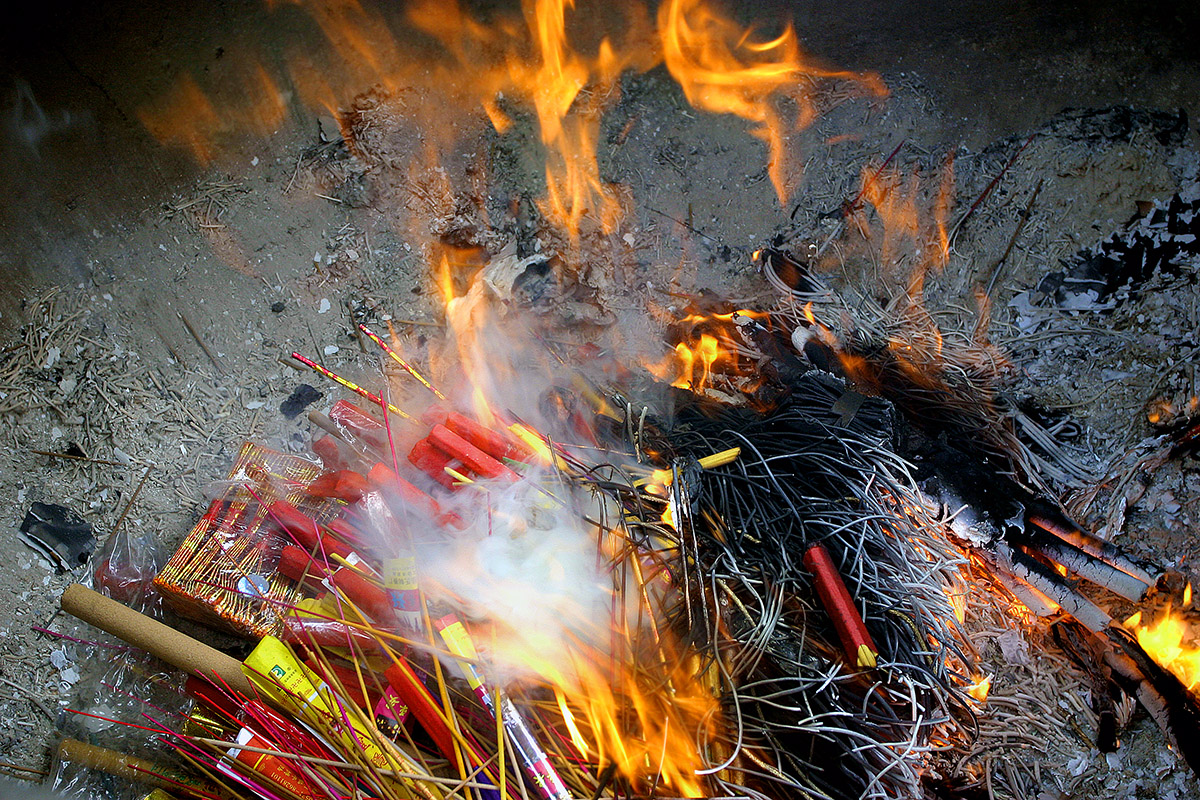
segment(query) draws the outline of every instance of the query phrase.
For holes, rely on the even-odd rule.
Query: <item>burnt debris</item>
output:
[[[1187,275],[1193,284],[1200,273],[1200,184],[1194,184],[1163,202],[1155,202],[1149,212],[1093,247],[1079,252],[1070,262],[1064,262],[1064,270],[1046,275],[1037,287],[1039,292],[1053,297],[1056,304],[1065,309],[1086,308],[1115,303],[1122,288],[1134,295],[1153,275],[1160,274],[1176,277]]]

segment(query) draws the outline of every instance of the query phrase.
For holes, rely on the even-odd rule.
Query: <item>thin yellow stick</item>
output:
[[[405,772],[388,769],[372,768],[357,764],[292,753],[270,748],[260,748],[243,745],[235,745],[231,742],[223,740],[198,737],[187,737],[190,742],[226,749],[235,746],[244,751],[256,753],[269,754],[277,757],[305,762],[317,766],[323,766],[359,772],[371,772],[388,777],[411,779],[451,786],[484,789],[495,789],[490,784],[474,782],[465,779],[443,778],[426,774]]]

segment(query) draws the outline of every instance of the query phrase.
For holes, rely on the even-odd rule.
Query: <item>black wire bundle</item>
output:
[[[695,646],[717,661],[722,671],[728,739],[713,751],[724,755],[718,780],[729,794],[804,798],[920,797],[923,766],[935,740],[954,735],[961,705],[947,678],[947,660],[956,657],[953,613],[946,594],[947,578],[957,559],[918,499],[906,463],[889,449],[891,411],[886,402],[864,397],[849,419],[835,407],[845,393],[840,381],[813,372],[796,383],[786,404],[770,413],[709,405],[698,399],[679,408],[674,428],[661,443],[672,454],[676,477],[675,525],[684,556],[678,581],[686,586],[677,620]],[[880,652],[877,668],[861,671],[845,665],[841,645],[801,557],[814,541],[827,546]],[[737,446],[741,457],[723,468],[699,470],[697,458]]]

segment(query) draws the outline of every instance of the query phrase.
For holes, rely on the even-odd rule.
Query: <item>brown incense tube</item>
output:
[[[253,698],[257,693],[242,671],[239,661],[158,621],[137,612],[107,597],[81,585],[73,584],[64,591],[60,603],[64,611],[180,669],[199,677],[220,682],[233,691]]]
[[[68,738],[61,741],[58,747],[58,755],[61,760],[78,764],[129,780],[172,792],[181,792],[189,796],[208,797],[215,796],[219,789],[214,785],[179,775],[172,770],[150,761]]]

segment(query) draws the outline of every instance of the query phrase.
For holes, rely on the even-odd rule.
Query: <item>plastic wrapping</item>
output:
[[[129,523],[116,529],[93,559],[92,580],[96,590],[142,613],[158,616],[161,610],[162,598],[154,586],[154,579],[163,560],[162,551],[156,538],[152,533],[132,528]]]
[[[60,724],[64,736],[59,745],[48,786],[64,797],[86,800],[140,800],[157,788],[172,791],[172,796],[185,796],[171,790],[181,782],[191,782],[170,751],[153,733],[142,729],[148,727],[147,716],[156,720],[181,712],[191,705],[183,691],[184,676],[172,670],[164,670],[160,662],[135,650],[123,653],[120,658],[110,658],[110,651],[93,646],[100,656],[88,662],[91,666],[77,685],[74,707],[85,710],[86,714],[64,714]]]
[[[253,638],[281,631],[281,614],[301,597],[295,583],[275,570],[283,546],[293,540],[281,530],[279,510],[284,502],[306,520],[331,520],[342,506],[339,501],[312,497],[305,488],[323,472],[318,463],[246,442],[233,466],[224,492],[212,502],[207,513],[184,540],[153,582],[176,613]]]

